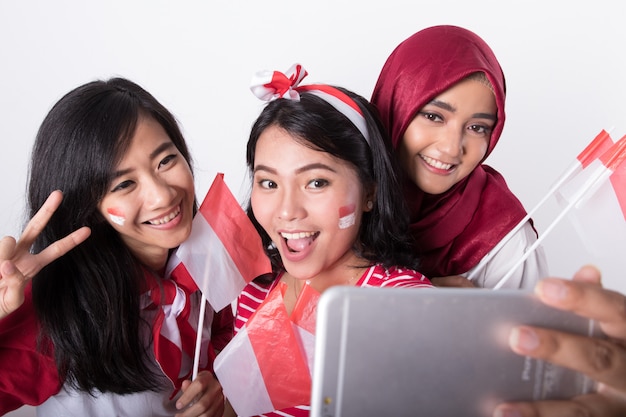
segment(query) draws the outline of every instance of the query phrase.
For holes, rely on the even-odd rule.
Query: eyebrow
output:
[[[311,163],[313,164],[308,164],[296,169],[295,173],[298,174],[308,171],[316,169],[322,169],[330,171],[336,173],[337,171],[333,168],[326,164],[322,163]],[[254,173],[261,171],[266,171],[273,174],[277,174],[277,170],[268,166],[264,165],[257,165],[254,169]]]
[[[448,103],[442,101],[436,100],[432,100],[427,104],[432,105],[451,112],[456,112],[456,108]],[[475,113],[471,116],[474,118],[480,118],[487,119],[495,121],[497,120],[496,114],[486,113]]]
[[[149,158],[152,160],[156,158],[160,154],[165,151],[173,147],[175,147],[174,143],[170,141],[166,141],[160,145],[153,151],[149,154]],[[132,171],[132,169],[128,169],[124,170],[114,171],[111,176],[112,179],[114,179],[124,175]]]

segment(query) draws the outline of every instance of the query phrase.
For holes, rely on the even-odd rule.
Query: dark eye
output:
[[[169,155],[162,159],[159,163],[159,168],[169,164],[177,158],[177,155],[175,154],[171,154],[173,155]]]
[[[328,181],[324,179],[314,179],[307,184],[307,188],[317,189],[322,188],[323,188],[329,185],[329,181]]]
[[[266,179],[261,180],[257,181],[257,183],[261,188],[268,189],[273,189],[277,188],[277,184],[274,181]]]
[[[443,120],[441,116],[439,114],[425,111],[419,112],[419,114],[426,119],[433,122],[439,122]]]
[[[134,182],[129,180],[127,180],[118,184],[112,188],[111,192],[114,192],[126,189],[134,184]]]
[[[488,135],[490,134],[492,129],[490,127],[482,125],[474,124],[476,125],[471,125],[467,128],[476,134],[483,135]]]

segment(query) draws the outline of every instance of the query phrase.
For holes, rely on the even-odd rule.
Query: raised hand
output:
[[[35,239],[42,231],[60,204],[63,197],[61,191],[53,191],[37,213],[32,217],[18,241],[9,235],[0,240],[0,319],[14,311],[24,302],[24,290],[28,281],[44,267],[81,243],[90,235],[89,227],[83,227],[73,232],[67,236],[53,243],[38,254],[30,254],[30,249]]]

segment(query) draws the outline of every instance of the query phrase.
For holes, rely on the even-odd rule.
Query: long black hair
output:
[[[350,120],[325,100],[309,92],[301,92],[299,101],[280,98],[267,104],[253,125],[247,145],[247,165],[250,175],[253,175],[256,145],[261,134],[269,127],[276,126],[284,130],[311,149],[322,151],[347,162],[354,168],[365,190],[375,190],[374,206],[372,210],[363,214],[362,222],[354,250],[357,255],[374,263],[380,263],[387,267],[398,266],[417,269],[419,263],[411,247],[408,232],[408,216],[388,142],[383,137],[385,132],[374,108],[366,99],[344,88],[335,87],[352,98],[362,110],[367,124],[369,143]],[[255,218],[250,202],[248,202],[247,213],[261,236],[263,244],[276,272],[283,268],[279,253],[268,235]]]
[[[99,212],[98,206],[107,191],[113,170],[130,144],[140,117],[151,117],[160,124],[191,167],[190,154],[175,117],[150,94],[138,85],[124,78],[115,78],[105,81],[94,81],[75,88],[60,99],[51,109],[39,129],[31,157],[28,191],[28,203],[31,218],[52,191],[58,189],[64,193],[63,201],[33,245],[33,251],[37,253],[81,226],[91,227],[91,236],[79,246],[41,270],[33,279],[33,301],[42,326],[43,340],[51,342],[61,381],[81,390],[91,392],[95,390],[123,394],[158,388],[158,376],[149,367],[146,335],[151,329],[140,317],[140,296],[143,277],[141,266],[117,233]]]

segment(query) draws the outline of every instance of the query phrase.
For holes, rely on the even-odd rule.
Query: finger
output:
[[[601,274],[599,270],[595,266],[587,265],[580,268],[574,275],[573,280],[578,281],[591,283],[601,285]]]
[[[0,318],[4,317],[16,310],[24,303],[24,288],[26,284],[26,281],[23,276],[11,261],[3,261],[0,265]]]
[[[584,281],[573,281],[554,278],[548,278],[539,282],[535,288],[535,292],[545,304],[561,309],[570,311],[598,322],[604,332],[612,337],[626,339],[626,296],[618,292],[605,289],[595,283]]]
[[[65,254],[86,240],[90,236],[91,232],[90,228],[86,227],[82,227],[63,238],[53,243],[32,258],[32,260],[25,265],[19,264],[20,268],[26,277],[31,278],[37,274],[42,268]]]
[[[521,402],[501,404],[494,409],[493,417],[507,417],[511,416],[520,417],[549,417],[572,416],[603,417],[624,417],[626,410],[626,404],[600,394],[590,394],[577,397],[569,401],[553,401]]]
[[[52,216],[61,203],[63,196],[59,190],[54,190],[48,197],[42,206],[27,224],[18,242],[18,246],[16,249],[16,253],[25,252],[29,251],[30,248],[35,239],[45,227]]]
[[[177,409],[181,410],[189,406],[195,401],[202,391],[202,386],[198,383],[194,384],[190,381],[187,380],[182,383],[181,389],[183,393],[177,401],[176,406]]]
[[[3,260],[12,259],[15,253],[16,243],[15,239],[11,236],[4,236],[0,241],[0,259]]]
[[[623,345],[606,339],[594,338],[551,330],[527,326],[514,327],[510,334],[509,343],[511,347],[516,353],[542,359],[586,374],[594,380],[608,385],[620,390],[626,390],[626,350]]]
[[[201,396],[184,408],[180,410],[181,411],[175,415],[178,417],[206,416],[209,417],[222,417],[224,412],[224,399],[223,395],[218,396],[208,393]]]

